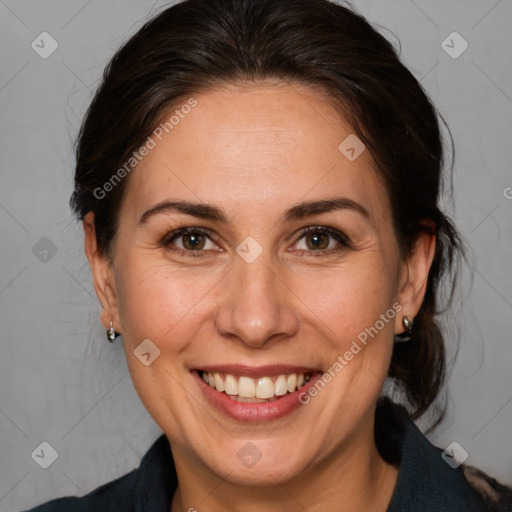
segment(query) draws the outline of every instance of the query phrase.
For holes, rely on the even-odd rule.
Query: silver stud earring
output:
[[[396,334],[394,338],[395,343],[396,342],[407,342],[411,341],[411,337],[413,324],[413,320],[409,316],[405,316],[402,321],[402,324],[405,329],[405,333]]]
[[[111,320],[109,329],[106,332],[107,334],[107,338],[109,342],[114,342],[115,338],[116,338],[116,334],[113,326],[113,322]]]

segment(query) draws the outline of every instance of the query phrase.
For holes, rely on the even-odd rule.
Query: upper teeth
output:
[[[202,372],[202,379],[213,388],[220,392],[224,392],[228,395],[237,395],[243,398],[254,398],[267,399],[284,395],[289,392],[293,392],[301,387],[311,378],[311,374],[307,373],[295,373],[270,377],[271,376],[260,377],[255,379],[245,376],[235,376],[231,374],[222,374],[215,372]]]

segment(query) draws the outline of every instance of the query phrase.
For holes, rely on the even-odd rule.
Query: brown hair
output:
[[[463,253],[461,240],[451,222],[438,207],[442,184],[443,148],[438,115],[421,86],[400,60],[392,45],[361,16],[349,9],[325,0],[186,0],[163,11],[147,23],[119,49],[105,69],[102,82],[87,112],[77,140],[75,186],[70,205],[81,220],[90,211],[94,212],[99,250],[110,256],[117,226],[119,208],[128,177],[115,185],[105,201],[95,194],[142,144],[154,129],[165,111],[187,96],[227,83],[273,79],[318,86],[325,91],[347,119],[373,156],[390,198],[395,232],[403,255],[407,254],[420,232],[426,229],[425,218],[435,224],[436,250],[422,307],[416,318],[411,343],[395,343],[389,375],[404,391],[415,419],[424,413],[438,395],[445,376],[445,351],[443,339],[436,317],[439,313],[438,286],[441,280],[454,284],[458,262]]]

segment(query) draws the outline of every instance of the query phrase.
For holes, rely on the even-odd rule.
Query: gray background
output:
[[[74,160],[72,146],[79,123],[108,58],[164,1],[0,0],[0,131],[0,227],[1,231],[0,274],[0,511],[20,510],[61,495],[82,494],[133,469],[160,431],[138,399],[128,373],[120,341],[110,346],[99,323],[99,310],[82,247],[83,236],[68,207]],[[455,203],[446,205],[473,251],[473,283],[464,273],[463,302],[456,303],[453,339],[458,325],[461,340],[457,360],[449,381],[449,416],[429,439],[443,448],[455,439],[469,454],[469,462],[512,484],[512,386],[511,357],[512,275],[510,271],[512,230],[512,181],[512,131],[511,0],[456,0],[354,0],[353,5],[374,22],[390,30],[381,29],[388,38],[401,40],[402,58],[429,93],[451,128],[456,144]],[[59,457],[48,469],[41,469],[30,455],[44,440],[54,447]],[[49,32],[60,46],[51,56],[44,60],[30,46],[42,31]],[[457,30],[470,46],[457,60],[446,54],[440,43]],[[453,343],[449,348],[451,361],[455,351]]]

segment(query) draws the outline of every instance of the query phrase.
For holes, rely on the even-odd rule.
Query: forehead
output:
[[[194,95],[193,100],[186,98],[162,115],[159,136],[151,135],[155,145],[132,172],[126,192],[129,200],[124,202],[136,216],[143,209],[172,197],[219,204],[227,211],[244,206],[248,215],[252,209],[274,209],[277,215],[288,205],[305,198],[314,199],[343,194],[362,203],[369,209],[387,210],[386,198],[370,154],[365,150],[354,160],[347,159],[343,141],[353,142],[354,130],[339,114],[325,96],[308,87],[285,84],[246,85],[225,88]],[[193,108],[185,108],[186,104],[195,104]]]

